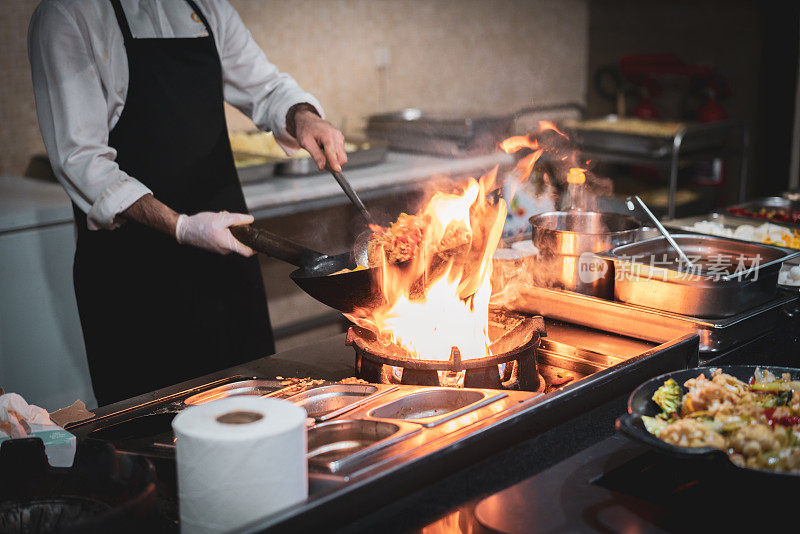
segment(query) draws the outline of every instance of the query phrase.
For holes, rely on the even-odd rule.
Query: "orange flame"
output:
[[[412,259],[405,264],[390,263],[382,252],[377,277],[384,299],[382,304],[372,309],[359,309],[346,316],[353,322],[374,332],[382,343],[400,345],[415,358],[445,361],[449,359],[452,347],[458,347],[463,359],[489,356],[488,312],[491,289],[492,256],[498,245],[506,215],[506,205],[502,199],[493,204],[487,194],[493,190],[497,172],[496,168],[479,180],[471,179],[459,193],[436,192],[416,216],[422,223],[422,239]]]
[[[514,170],[518,180],[522,181],[527,180],[533,170],[536,161],[540,158],[545,149],[540,148],[537,140],[526,135],[524,136],[514,136],[507,139],[500,143],[500,148],[507,153],[514,153],[525,148],[535,151],[525,156],[517,162]]]
[[[559,130],[555,125],[555,124],[550,121],[539,121],[539,125],[540,131],[551,130],[555,132],[566,139],[570,139],[567,135]]]

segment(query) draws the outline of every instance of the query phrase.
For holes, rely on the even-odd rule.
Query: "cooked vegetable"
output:
[[[653,394],[652,399],[662,410],[663,414],[667,416],[671,414],[679,414],[683,393],[681,386],[673,379],[669,379]]]

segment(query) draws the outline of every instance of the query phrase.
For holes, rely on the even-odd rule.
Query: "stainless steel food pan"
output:
[[[384,449],[420,431],[420,427],[406,423],[399,423],[359,419],[347,419],[330,421],[316,425],[308,430],[308,449],[307,456],[310,467],[334,473],[356,462],[361,462]]]
[[[347,152],[348,161],[343,167],[345,171],[355,168],[379,164],[385,160],[388,152],[388,143],[377,141],[370,141],[370,148],[362,149]],[[310,157],[304,157],[300,158],[290,158],[282,160],[276,164],[275,174],[282,176],[300,176],[309,175],[327,172],[328,171],[320,171],[313,159]]]
[[[613,261],[615,268],[614,295],[617,300],[685,315],[700,317],[724,317],[734,315],[772,299],[776,295],[778,275],[783,261],[800,256],[800,252],[767,245],[755,244],[731,239],[701,235],[677,234],[672,237],[701,270],[695,271],[683,269],[678,263],[677,254],[662,236],[621,246],[599,254]]]
[[[480,390],[439,388],[419,391],[395,400],[372,410],[368,415],[373,418],[408,421],[421,424],[426,427],[433,427],[461,416],[506,397],[507,393],[500,393],[490,396],[487,392]]]
[[[379,387],[371,384],[335,384],[313,388],[290,397],[288,400],[304,408],[308,416],[320,421],[331,419],[360,406],[366,402],[370,401],[397,389],[396,386],[385,389],[379,393]]]
[[[206,403],[214,400],[236,396],[265,396],[280,390],[283,386],[278,381],[270,380],[251,379],[228,383],[191,396],[185,399],[184,403],[188,405],[197,405]]]
[[[249,155],[254,158],[256,158],[261,162],[250,165],[236,166],[236,170],[240,183],[244,184],[257,182],[269,179],[274,176],[276,169],[276,160],[271,160],[260,155]],[[248,156],[246,153],[241,155]]]

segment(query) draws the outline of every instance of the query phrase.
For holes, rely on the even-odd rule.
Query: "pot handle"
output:
[[[325,255],[263,229],[257,228],[250,224],[230,226],[230,231],[236,239],[256,251],[298,267],[303,267]]]

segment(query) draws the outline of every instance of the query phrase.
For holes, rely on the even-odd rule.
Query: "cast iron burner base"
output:
[[[518,315],[507,311],[493,310],[490,314],[490,349],[493,355],[481,358],[462,360],[462,356],[457,347],[452,347],[449,359],[445,361],[414,359],[402,348],[394,344],[385,345],[377,341],[375,333],[355,325],[349,329],[346,343],[355,349],[355,371],[358,378],[374,383],[399,383],[407,385],[442,386],[455,386],[472,388],[539,390],[542,383],[537,369],[536,350],[540,337],[546,336],[543,318]]]

